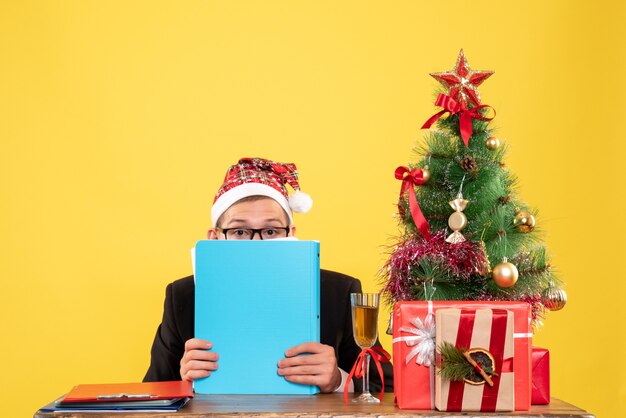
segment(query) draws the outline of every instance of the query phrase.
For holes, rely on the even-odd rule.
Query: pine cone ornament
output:
[[[466,157],[461,160],[460,164],[463,170],[469,173],[476,172],[477,172],[477,169],[475,159],[472,157]]]

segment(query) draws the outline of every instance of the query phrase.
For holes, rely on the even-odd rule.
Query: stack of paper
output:
[[[86,384],[75,386],[68,394],[41,408],[41,412],[76,411],[176,411],[186,404],[193,395],[192,383],[185,381],[131,383],[123,384]]]

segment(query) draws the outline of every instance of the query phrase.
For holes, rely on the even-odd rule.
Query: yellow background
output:
[[[379,290],[375,275],[385,259],[385,247],[398,232],[393,216],[400,185],[393,177],[395,167],[416,159],[410,150],[423,138],[419,126],[436,111],[432,103],[436,83],[427,73],[451,69],[462,46],[473,69],[497,71],[480,89],[484,102],[496,108],[498,133],[511,146],[506,163],[519,178],[521,199],[540,210],[538,221],[570,298],[566,310],[551,314],[533,342],[551,350],[552,394],[606,418],[626,409],[624,330],[624,139],[624,36],[625,7],[622,2],[532,1],[528,2],[412,1],[223,1],[179,2],[3,1],[0,5],[0,342],[2,416],[26,416],[78,383],[140,381],[148,365],[150,346],[161,315],[165,284],[191,273],[189,249],[206,234],[211,201],[228,166],[242,156],[262,156],[299,165],[303,189],[315,199],[313,211],[296,217],[300,238],[321,240],[323,266],[362,278],[366,290]]]

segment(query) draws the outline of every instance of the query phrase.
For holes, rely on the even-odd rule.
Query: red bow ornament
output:
[[[382,401],[384,394],[384,376],[382,369],[381,362],[389,362],[391,358],[391,355],[381,347],[364,348],[358,356],[356,361],[349,374],[344,387],[344,403],[348,404],[348,392],[349,384],[353,377],[362,378],[365,370],[366,356],[369,354],[374,361],[381,380],[382,386],[379,398]]]
[[[424,178],[422,169],[418,168],[412,170],[403,166],[399,166],[395,172],[395,179],[402,180],[402,184],[400,194],[400,199],[407,191],[409,195],[409,205],[413,221],[420,232],[426,239],[430,239],[431,237],[429,229],[429,225],[419,206],[415,193],[414,187],[424,184]]]
[[[468,148],[469,140],[473,132],[472,124],[472,120],[475,119],[483,121],[491,121],[495,116],[495,109],[488,105],[478,105],[470,109],[463,103],[458,103],[451,97],[440,93],[434,105],[444,108],[442,110],[434,115],[426,121],[422,127],[422,129],[428,129],[442,116],[448,111],[450,115],[459,114],[459,127],[463,141],[466,147]],[[478,113],[479,109],[489,108],[492,109],[494,113],[494,117],[486,117]]]

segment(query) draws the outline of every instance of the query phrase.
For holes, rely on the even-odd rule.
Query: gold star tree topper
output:
[[[480,96],[477,87],[494,73],[494,71],[480,71],[471,69],[462,49],[461,49],[454,68],[444,72],[431,73],[429,74],[442,84],[448,91],[448,95],[458,102],[466,106],[468,102],[477,107],[480,103]]]

